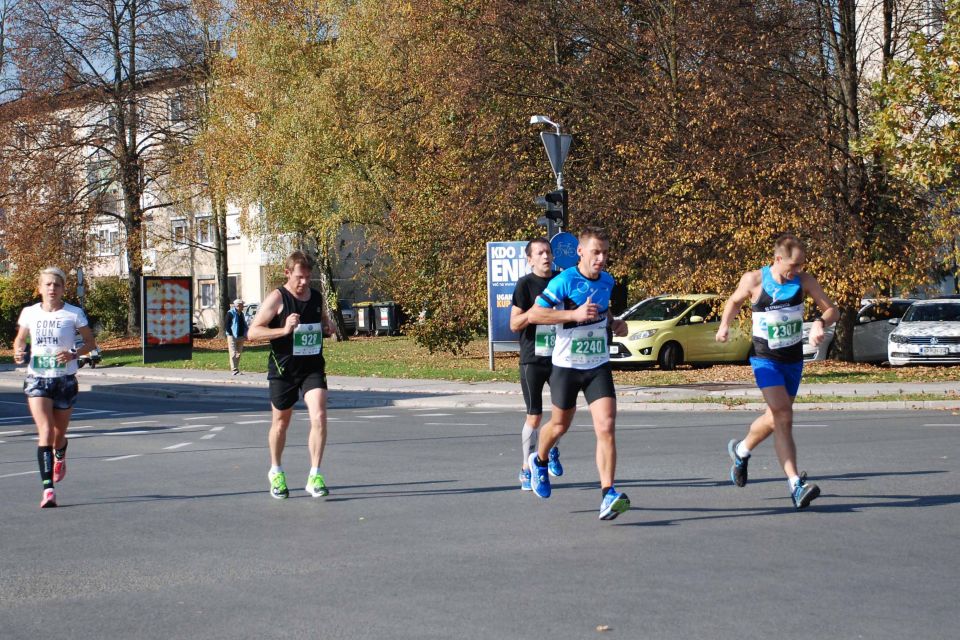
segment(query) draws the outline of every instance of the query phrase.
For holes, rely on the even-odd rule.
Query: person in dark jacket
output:
[[[233,301],[233,308],[228,311],[225,326],[225,332],[227,339],[230,362],[233,375],[240,375],[239,364],[244,342],[246,340],[248,328],[244,312],[244,302],[241,298]]]

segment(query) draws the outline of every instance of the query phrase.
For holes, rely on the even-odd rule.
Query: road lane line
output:
[[[175,427],[170,428],[170,430],[178,430],[198,428],[205,428],[211,426],[207,424],[191,424],[189,425],[183,425]]]
[[[13,430],[9,431],[6,431],[0,432],[0,436],[12,435],[16,435],[24,433],[24,430]]]
[[[39,473],[38,469],[33,471],[23,472],[6,474],[4,475],[0,475],[0,478],[6,478],[26,475],[37,474]]]
[[[244,425],[247,424],[257,424],[270,423],[272,420],[261,419],[257,420],[239,421],[234,424]]]
[[[201,436],[200,440],[208,440],[213,438],[216,437],[217,433],[210,433],[205,435]]]
[[[130,421],[120,423],[123,425],[149,424],[154,424],[159,421],[153,420],[141,420],[139,421]]]
[[[926,423],[921,426],[928,427],[960,427],[960,423]]]
[[[186,421],[201,420],[214,419],[218,416],[210,415],[208,416],[185,417],[184,420]]]
[[[218,432],[223,430],[224,428],[224,426],[217,426],[210,429],[211,432]]]
[[[394,415],[382,414],[370,415],[358,414],[354,414],[358,417],[369,419],[392,418],[397,417]]]
[[[104,461],[119,461],[139,457],[143,454],[134,454],[128,455],[108,458]]]
[[[423,424],[426,426],[490,426],[486,423],[461,423],[439,422],[428,422]]]
[[[453,414],[447,413],[419,413],[414,415],[417,417],[443,417],[450,416]]]
[[[177,449],[183,447],[188,446],[192,444],[192,442],[185,442],[177,444],[162,448],[165,450],[170,450]]]

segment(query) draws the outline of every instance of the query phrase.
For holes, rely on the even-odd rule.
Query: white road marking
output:
[[[926,423],[921,426],[928,427],[960,427],[960,423]]]
[[[72,426],[72,425],[68,428],[71,430],[86,429],[94,428],[98,425],[82,425]]]
[[[395,415],[383,414],[376,414],[368,415],[360,414],[356,416],[369,419],[377,418],[375,419],[384,418],[392,418],[396,417]]]
[[[829,424],[814,424],[796,423],[792,426],[799,428],[826,428],[830,426]]]
[[[183,425],[175,427],[170,428],[169,430],[175,430],[192,429],[205,428],[211,426],[207,424],[191,424],[189,425]]]
[[[109,458],[105,459],[105,461],[119,461],[139,457],[143,454],[133,454],[131,455],[127,455]]]
[[[202,420],[210,419],[214,419],[218,416],[209,415],[211,416],[204,416],[188,417],[184,418],[185,421]],[[250,417],[248,416],[243,416],[246,417]]]
[[[38,469],[33,471],[23,472],[6,474],[4,475],[0,475],[0,478],[6,478],[26,475],[37,474],[39,473]]]
[[[423,413],[421,414],[414,414],[418,417],[443,417],[453,415],[449,413]]]
[[[213,438],[216,437],[217,433],[210,433],[205,435],[201,436],[200,440],[208,440]]]
[[[140,435],[147,434],[151,432],[144,430],[133,430],[135,431],[111,432],[106,432],[102,435],[115,436]]]
[[[210,431],[214,432],[218,432],[223,430],[224,428],[224,426],[218,426],[211,428]]]
[[[493,414],[502,413],[499,411],[472,411],[468,412],[468,413],[476,415],[483,414]]]
[[[261,420],[257,420],[239,421],[234,424],[241,424],[239,425],[248,424],[255,424],[270,423],[271,421],[272,420],[259,419]]]
[[[92,437],[90,434],[81,434],[67,433],[66,436],[69,439],[85,438]],[[38,438],[34,438],[37,439],[38,441]]]
[[[0,418],[0,422],[11,422],[16,421],[31,420],[31,416],[27,415],[20,417],[12,417]]]
[[[262,417],[263,413],[258,413],[260,414],[242,414],[238,417],[253,418]]]
[[[177,449],[183,447],[188,446],[192,444],[192,442],[185,442],[177,444],[162,448],[165,450],[170,450]]]
[[[485,423],[460,423],[438,422],[428,422],[423,424],[426,426],[489,426]]]
[[[11,435],[15,435],[24,433],[24,430],[13,430],[9,431],[6,431],[0,432],[0,436]]]
[[[159,421],[153,420],[142,420],[138,421],[133,421],[123,422],[120,424],[124,425],[147,424],[154,424],[158,422]]]

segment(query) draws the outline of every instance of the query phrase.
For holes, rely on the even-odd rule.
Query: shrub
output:
[[[17,322],[21,309],[37,301],[36,292],[32,285],[26,285],[11,276],[0,276],[0,344],[8,347],[12,345],[17,332]]]
[[[129,285],[126,279],[116,278],[100,278],[93,281],[85,301],[85,310],[91,325],[101,337],[121,336],[126,335],[129,298]]]

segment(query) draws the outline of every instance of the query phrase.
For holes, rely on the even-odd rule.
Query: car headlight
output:
[[[658,329],[648,329],[635,332],[627,337],[628,341],[633,341],[647,338],[651,337],[657,333]]]
[[[899,344],[908,343],[909,341],[908,337],[902,335],[896,334],[891,333],[889,337],[890,342]]]

